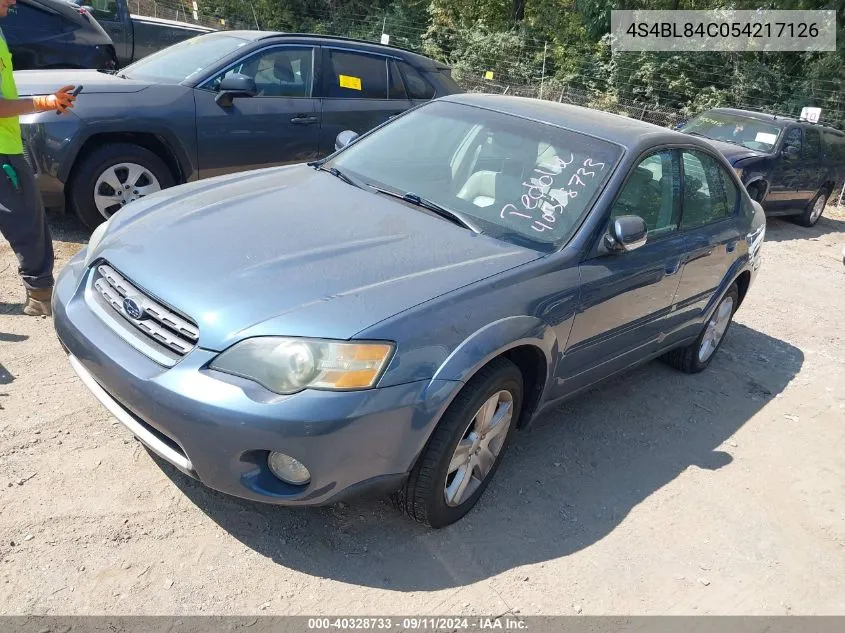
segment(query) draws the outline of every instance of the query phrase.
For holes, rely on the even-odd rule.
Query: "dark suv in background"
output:
[[[845,133],[834,128],[793,118],[737,109],[719,108],[702,113],[679,127],[682,132],[707,138],[724,154],[736,171],[752,198],[760,203],[768,216],[791,216],[802,225],[813,226],[821,216],[828,199],[842,184],[845,177]]]
[[[65,0],[18,0],[0,26],[6,37],[15,70],[87,68],[109,70],[117,70],[118,62],[115,48],[110,37],[98,22],[86,11]]]
[[[16,73],[20,95],[44,94],[63,84],[85,85],[71,114],[60,117],[43,113],[21,119],[26,153],[36,172],[47,207],[61,207],[66,202],[91,229],[129,202],[175,184],[235,172],[314,160],[332,153],[337,135],[346,129],[362,134],[421,102],[460,91],[446,65],[403,49],[336,37],[244,31],[227,31],[198,36],[148,56],[116,74],[87,71],[33,71]]]

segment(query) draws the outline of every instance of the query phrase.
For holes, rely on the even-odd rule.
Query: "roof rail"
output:
[[[287,32],[279,31],[277,32],[269,32],[260,39],[265,39],[281,35],[297,37],[303,37],[352,42],[376,46],[395,49],[414,54],[423,57],[427,57],[420,52],[392,44],[383,44],[378,42],[357,38],[327,34],[323,34],[303,32]],[[431,60],[439,63],[437,60]]]

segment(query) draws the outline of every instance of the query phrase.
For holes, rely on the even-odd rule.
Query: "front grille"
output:
[[[106,303],[126,321],[159,344],[180,356],[184,356],[194,348],[199,338],[199,330],[197,325],[173,311],[134,286],[108,264],[100,264],[96,269],[97,276],[93,283],[93,287]],[[133,308],[137,307],[136,314],[131,315],[127,310],[127,303]]]

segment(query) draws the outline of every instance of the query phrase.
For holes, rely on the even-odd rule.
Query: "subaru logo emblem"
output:
[[[124,310],[129,317],[136,320],[142,319],[145,314],[143,307],[134,299],[130,297],[126,297],[123,301],[123,306]]]

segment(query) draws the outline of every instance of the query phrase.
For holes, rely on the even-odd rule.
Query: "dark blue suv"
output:
[[[845,133],[830,127],[792,118],[736,109],[718,108],[700,114],[679,128],[682,132],[711,139],[732,165],[753,199],[761,204],[767,216],[791,216],[803,226],[812,226],[819,220],[830,196],[843,181],[845,174]]]

